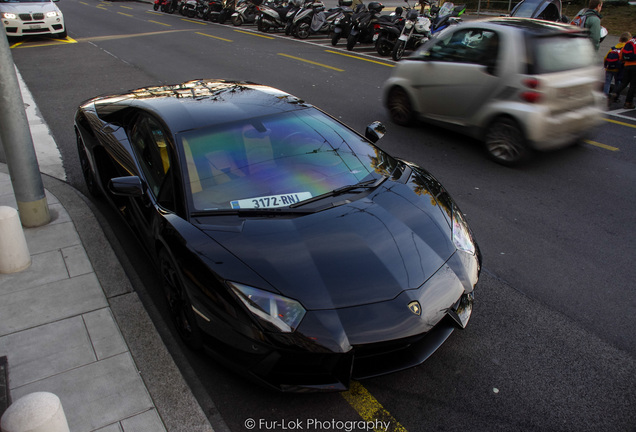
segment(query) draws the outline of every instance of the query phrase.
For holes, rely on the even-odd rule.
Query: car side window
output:
[[[480,29],[462,29],[454,32],[434,45],[430,50],[429,57],[433,60],[437,61],[485,65],[491,67],[495,66],[499,50],[499,39],[497,34],[492,31]]]
[[[167,135],[161,125],[153,118],[147,115],[140,115],[131,130],[130,135],[132,145],[138,157],[144,176],[149,188],[157,199],[160,204],[170,209],[174,209],[174,192],[171,168],[171,159],[170,152],[167,140]]]

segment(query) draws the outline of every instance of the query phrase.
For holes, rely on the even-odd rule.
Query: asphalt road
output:
[[[79,169],[72,126],[74,108],[88,97],[153,84],[172,83],[197,78],[228,78],[254,81],[284,89],[319,106],[359,130],[375,119],[388,125],[388,135],[379,143],[389,152],[422,165],[439,178],[466,213],[484,254],[484,269],[478,288],[475,312],[467,330],[455,332],[447,342],[425,365],[404,372],[361,383],[389,415],[392,430],[514,430],[561,431],[636,430],[633,412],[636,407],[636,380],[633,373],[636,355],[636,306],[634,253],[636,217],[636,130],[630,113],[612,117],[589,140],[618,150],[587,144],[540,156],[522,168],[510,169],[488,162],[478,143],[447,131],[424,125],[409,129],[392,126],[380,102],[380,87],[391,71],[392,61],[363,55],[364,50],[338,51],[314,38],[305,43],[271,34],[258,34],[253,27],[236,28],[152,12],[147,3],[62,0],[59,4],[65,14],[70,38],[77,42],[52,44],[45,41],[28,41],[12,50],[13,57],[60,149],[69,184],[86,193]],[[272,393],[238,377],[204,356],[194,355],[182,347],[164,320],[165,313],[151,266],[112,211],[97,203],[103,224],[113,231],[112,242],[169,348],[217,430],[246,431],[249,418],[257,421],[254,430],[283,430],[281,420],[311,431],[309,421],[357,421],[362,414],[340,394],[292,395]],[[321,423],[312,430],[328,430],[329,423]]]

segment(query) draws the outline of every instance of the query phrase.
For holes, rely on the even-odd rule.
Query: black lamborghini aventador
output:
[[[229,365],[274,388],[287,391],[348,389],[350,380],[380,375],[420,364],[446,340],[455,328],[464,328],[470,316],[481,263],[480,252],[461,212],[440,183],[424,169],[385,153],[373,144],[385,133],[382,124],[372,123],[363,137],[324,112],[281,90],[251,83],[210,80],[199,80],[174,85],[143,88],[121,94],[94,98],[82,104],[75,115],[75,129],[82,170],[90,193],[105,197],[126,220],[161,271],[167,301],[180,337],[193,349],[205,348]]]

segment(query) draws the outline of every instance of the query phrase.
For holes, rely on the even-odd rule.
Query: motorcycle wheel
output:
[[[347,38],[347,44],[346,48],[350,51],[354,49],[354,48],[357,43],[358,39],[358,35],[354,35],[350,34]]]
[[[392,56],[393,60],[398,61],[403,57],[404,52],[406,44],[403,40],[398,40],[395,45],[392,52]]]
[[[241,26],[243,23],[243,18],[239,15],[237,16],[232,16],[231,20],[233,25],[236,26]]]
[[[153,8],[155,12],[156,11],[159,9],[159,5],[158,4],[154,4]]]
[[[393,47],[391,43],[386,37],[382,36],[377,39],[375,47],[377,52],[377,53],[382,56],[387,56],[391,55]]]
[[[335,31],[332,35],[331,42],[332,46],[336,46],[338,43],[341,37],[341,33],[335,33]]]
[[[299,24],[296,30],[295,35],[300,39],[306,39],[308,38],[310,33],[309,24],[303,22]]]
[[[168,6],[167,13],[172,14],[175,12],[176,8],[175,6],[171,4],[171,5]]]
[[[218,23],[223,24],[226,22],[227,16],[227,11],[223,10],[219,15],[218,18]]]
[[[258,20],[258,22],[257,27],[259,31],[266,33],[270,30],[270,25],[268,22],[264,22],[261,18],[261,20]]]

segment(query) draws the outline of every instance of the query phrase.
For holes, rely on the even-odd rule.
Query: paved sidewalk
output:
[[[32,262],[28,269],[15,274],[0,274],[0,357],[6,356],[8,360],[8,388],[12,402],[31,392],[44,391],[56,394],[61,400],[71,432],[128,432],[137,431],[160,432],[164,431],[211,432],[212,427],[172,360],[117,260],[84,197],[66,183],[43,175],[52,221],[46,226],[24,230]],[[13,190],[6,165],[0,163],[0,206],[16,207]],[[97,258],[101,267],[107,266],[108,271],[95,272],[93,263]],[[94,252],[90,258],[84,245],[88,242]]]

